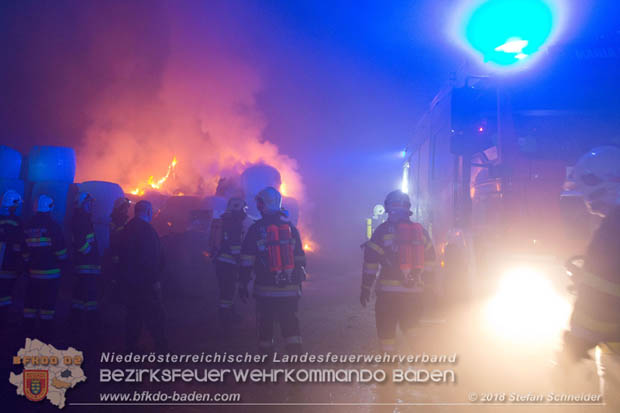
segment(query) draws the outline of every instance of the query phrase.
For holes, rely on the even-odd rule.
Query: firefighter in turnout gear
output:
[[[620,248],[620,149],[616,147],[596,147],[581,157],[573,170],[573,177],[576,191],[582,194],[590,212],[604,217],[588,247],[581,267],[571,267],[577,296],[570,322],[570,330],[564,334],[564,350],[560,357],[563,362],[576,362],[583,358],[588,358],[587,352],[596,346],[595,355],[601,390],[606,407],[604,411],[615,412],[620,411],[620,256],[618,252]]]
[[[210,241],[210,251],[215,263],[215,270],[219,288],[219,317],[220,327],[226,331],[232,323],[240,321],[240,316],[234,312],[233,301],[237,285],[240,261],[241,247],[244,236],[248,229],[250,220],[247,215],[247,204],[242,198],[231,198],[227,204],[227,210],[219,219],[214,219],[211,226]]]
[[[286,218],[286,213],[281,207],[282,196],[274,187],[267,187],[258,193],[256,197],[257,207],[263,217],[252,225],[249,229],[242,246],[239,291],[239,297],[245,302],[249,295],[247,287],[253,270],[255,274],[253,295],[256,300],[256,310],[259,350],[264,353],[271,353],[274,349],[274,325],[278,322],[286,345],[287,352],[294,353],[301,351],[302,339],[297,315],[302,283],[305,279],[305,256],[298,231]]]
[[[408,195],[398,190],[388,194],[385,201],[385,208],[388,215],[387,221],[378,226],[370,239],[364,246],[364,259],[360,301],[362,306],[366,306],[370,299],[372,286],[379,275],[375,290],[377,297],[375,306],[376,324],[382,351],[394,352],[397,326],[403,333],[408,334],[415,327],[422,312],[422,304],[421,295],[424,291],[424,276],[430,272],[435,258],[435,251],[428,233],[421,225],[410,220],[410,201]]]
[[[54,201],[49,195],[41,194],[37,201],[35,215],[24,225],[25,240],[26,246],[23,256],[28,269],[28,280],[23,312],[26,337],[36,337],[48,343],[53,340],[55,311],[61,276],[61,264],[67,260],[67,250],[63,233],[60,225],[53,220],[50,214],[54,206]],[[39,328],[35,327],[39,319]]]
[[[88,337],[95,340],[99,325],[98,298],[98,285],[101,272],[100,259],[91,215],[94,199],[90,194],[81,191],[76,197],[74,212],[71,223],[71,228],[73,247],[72,254],[73,262],[74,284],[73,296],[70,317],[71,331],[76,334],[76,340],[84,331],[85,323],[89,330]]]
[[[22,198],[15,190],[8,190],[3,194],[0,210],[0,332],[4,332],[8,325],[9,318],[9,311],[13,303],[13,291],[15,283],[18,277],[24,270],[22,254],[24,247],[23,227],[20,219],[17,215],[17,210],[22,203]]]

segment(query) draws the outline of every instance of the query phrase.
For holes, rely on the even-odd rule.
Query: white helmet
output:
[[[45,194],[41,194],[38,199],[37,203],[36,212],[43,212],[43,213],[52,211],[52,210],[54,206],[54,200],[49,196]]]
[[[601,146],[593,149],[582,156],[577,162],[572,172],[571,177],[574,182],[574,190],[582,195],[584,200],[591,212],[604,215],[618,202],[618,198],[620,194],[620,148],[609,146]]]
[[[7,190],[4,194],[2,198],[2,207],[5,208],[17,207],[18,206],[22,203],[22,199],[18,192],[14,190]]]
[[[384,205],[380,204],[378,204],[374,206],[373,211],[373,218],[377,218],[380,216],[385,214],[385,209]]]

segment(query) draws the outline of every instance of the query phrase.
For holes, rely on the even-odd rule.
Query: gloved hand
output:
[[[240,299],[244,304],[248,302],[249,296],[248,285],[246,284],[239,284],[238,289],[238,295]]]
[[[306,280],[306,271],[304,266],[299,266],[301,267],[296,267],[293,271],[291,275],[291,282],[294,284],[299,284]]]
[[[370,300],[370,288],[362,288],[360,296],[360,304],[364,307],[366,307],[367,304]]]

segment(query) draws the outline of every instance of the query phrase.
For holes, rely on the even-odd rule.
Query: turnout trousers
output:
[[[412,329],[417,325],[422,312],[422,304],[420,295],[418,294],[395,292],[387,292],[377,291],[377,299],[375,305],[375,314],[377,331],[382,351],[391,352],[395,351],[397,327],[405,334],[410,334]]]
[[[228,263],[216,260],[215,265],[216,276],[218,280],[219,295],[218,300],[218,311],[220,324],[225,327],[229,327],[231,322],[233,322],[234,309],[234,305],[233,301],[235,293],[239,270],[239,266],[236,264]]]
[[[27,283],[27,289],[25,297],[23,313],[24,321],[24,332],[27,338],[37,338],[47,342],[53,341],[54,337],[54,324],[57,298],[60,285],[60,277],[55,278],[43,279],[29,276]],[[37,329],[37,319],[39,324]]]
[[[9,311],[13,303],[13,292],[16,280],[17,280],[17,274],[8,273],[4,273],[0,272],[0,329],[4,329],[8,325],[9,317]]]
[[[100,328],[100,322],[98,306],[98,292],[99,274],[77,273],[74,276],[74,282],[73,295],[70,316],[70,322],[71,328],[74,334],[79,337],[86,330],[89,337],[95,339]]]
[[[292,354],[300,352],[302,347],[299,322],[297,314],[298,310],[299,296],[279,297],[266,297],[256,296],[256,310],[258,338],[258,346],[260,351],[264,353],[269,353],[273,351],[274,347],[274,328],[276,323],[280,325],[280,329],[286,345],[286,351]]]

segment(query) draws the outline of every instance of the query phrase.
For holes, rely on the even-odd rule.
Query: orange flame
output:
[[[298,226],[299,231],[302,238],[302,246],[303,250],[307,253],[317,253],[320,248],[318,244],[314,240],[313,242],[311,231],[307,229],[304,221],[301,221]]]
[[[178,162],[175,155],[171,162],[168,166],[167,173],[161,178],[157,180],[154,179],[154,175],[149,177],[145,184],[141,184],[131,191],[130,190],[131,194],[140,196],[144,195],[145,191],[150,188],[159,190],[168,179],[174,171]]]

